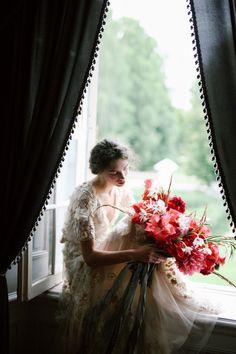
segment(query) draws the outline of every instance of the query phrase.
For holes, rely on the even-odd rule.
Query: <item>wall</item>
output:
[[[57,332],[57,324],[55,320],[55,314],[57,309],[58,299],[57,297],[44,295],[36,298],[28,302],[21,303],[16,301],[10,303],[10,354],[52,354],[56,353],[55,346],[55,340]]]

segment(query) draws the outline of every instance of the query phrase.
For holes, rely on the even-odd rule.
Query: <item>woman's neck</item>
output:
[[[111,195],[114,189],[114,185],[107,183],[104,179],[99,176],[98,176],[96,177],[95,177],[93,181],[92,180],[93,185],[98,193],[100,194],[104,194],[103,193]]]

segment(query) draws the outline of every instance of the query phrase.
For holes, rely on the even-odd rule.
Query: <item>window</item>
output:
[[[62,257],[60,241],[61,231],[69,196],[77,185],[89,178],[88,163],[89,152],[96,138],[113,137],[130,144],[138,156],[138,170],[130,173],[129,182],[137,199],[139,198],[143,181],[146,177],[166,181],[170,177],[156,163],[166,159],[171,160],[172,167],[178,168],[174,175],[173,191],[187,201],[189,210],[196,210],[199,216],[208,203],[208,215],[214,233],[223,234],[230,232],[221,200],[209,159],[204,157],[208,154],[207,140],[197,88],[197,83],[193,81],[196,75],[194,66],[189,27],[184,0],[178,2],[153,0],[145,10],[147,18],[143,17],[143,2],[114,0],[111,5],[111,10],[101,46],[99,71],[96,67],[83,107],[83,114],[80,118],[68,152],[67,158],[46,211],[26,254],[22,261],[19,272],[19,291],[22,299],[30,299],[60,282],[62,269]],[[236,291],[214,276],[195,275],[192,279],[211,296],[220,296],[226,304],[231,304]],[[9,291],[13,293],[16,289],[17,270],[15,266],[9,274]],[[233,269],[235,265],[234,259],[223,268],[223,274],[234,280]],[[236,317],[226,309],[226,317]],[[150,20],[154,14],[154,20]]]
[[[133,189],[136,199],[140,199],[144,178],[151,178],[156,179],[164,186],[168,185],[171,173],[173,173],[172,193],[179,195],[187,202],[189,212],[196,211],[199,219],[207,205],[207,215],[214,235],[230,235],[231,232],[213,170],[196,77],[196,70],[194,62],[190,32],[185,0],[174,1],[149,0],[148,5],[134,0],[125,1],[119,0],[114,0],[111,4],[110,16],[103,36],[98,85],[98,139],[110,136],[116,138],[131,146],[137,155],[137,171],[132,171],[129,176],[130,187]],[[236,312],[232,314],[232,305],[229,312],[229,304],[233,304],[233,298],[236,294],[236,290],[215,275],[207,276],[197,274],[191,277],[191,281],[196,282],[196,286],[203,288],[212,296],[227,299],[222,302],[227,304],[226,315],[236,318]],[[231,259],[220,271],[223,275],[236,282],[235,270],[235,259]],[[108,119],[112,119],[112,125],[107,124]]]

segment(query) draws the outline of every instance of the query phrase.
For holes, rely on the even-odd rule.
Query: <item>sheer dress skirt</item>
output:
[[[196,352],[201,352],[211,333],[217,319],[218,305],[211,303],[193,290],[191,284],[185,276],[179,272],[172,258],[167,258],[165,262],[158,265],[154,272],[151,287],[147,289],[144,319],[134,354],[160,354],[185,353],[184,348],[189,345],[195,347]],[[126,264],[102,267],[92,269],[85,264],[81,255],[74,258],[72,254],[65,265],[67,274],[60,303],[59,317],[60,321],[60,352],[70,354],[91,354],[91,352],[79,352],[86,334],[83,327],[85,315],[99,303],[113,285],[115,280]],[[129,249],[137,246],[144,242],[145,234],[130,222],[130,218],[125,216],[113,229],[105,240],[96,245],[98,249],[109,250],[116,250]],[[96,324],[95,338],[98,346],[103,341],[102,330],[113,314],[120,302],[131,275],[127,274],[122,284],[111,303],[102,311]],[[125,323],[122,333],[111,354],[122,354],[126,352],[129,329],[132,325],[137,307],[136,295],[130,312],[129,322]],[[69,247],[65,244],[64,252],[68,252]],[[138,299],[139,287],[136,291]]]

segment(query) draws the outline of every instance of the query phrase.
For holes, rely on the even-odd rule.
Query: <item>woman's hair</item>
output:
[[[130,157],[130,152],[128,148],[122,145],[118,142],[113,140],[105,139],[96,144],[91,151],[90,155],[89,164],[90,169],[93,174],[98,174],[102,172],[107,168],[111,165],[110,164],[113,160],[120,159],[129,159]]]

